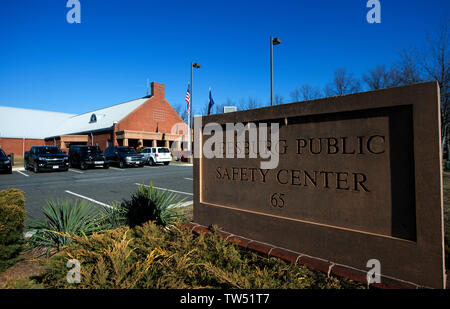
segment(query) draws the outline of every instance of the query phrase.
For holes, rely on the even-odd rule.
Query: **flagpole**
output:
[[[189,148],[190,154],[189,159],[189,163],[193,164],[192,149],[193,144],[192,137],[192,123],[191,119],[192,115],[193,93],[193,64],[191,61],[191,74],[190,93],[190,105],[189,126]]]
[[[190,114],[191,116],[190,107],[191,107],[190,94],[191,90],[190,89],[190,84],[188,84],[189,99],[188,108],[188,128],[189,126],[188,135],[188,151],[190,151],[191,145],[191,129],[190,122],[191,124]]]
[[[200,64],[191,62],[191,83],[190,88],[191,86],[190,101],[190,105],[191,113],[190,118],[191,116],[190,131],[190,139],[191,151],[191,155],[189,161],[191,163],[193,163],[193,142],[192,137],[193,127],[192,129],[193,123],[193,113],[192,115],[193,107],[193,68],[197,68],[198,69],[200,68]]]

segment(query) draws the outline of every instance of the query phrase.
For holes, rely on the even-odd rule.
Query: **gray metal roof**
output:
[[[79,115],[25,109],[0,106],[0,137],[27,138],[34,138],[41,139],[61,135],[83,133],[105,129],[112,127],[114,123],[121,120],[146,101],[149,98],[142,98],[130,101]],[[91,120],[93,113],[96,121]]]
[[[96,131],[112,127],[114,123],[121,120],[146,101],[149,99],[147,97],[134,100],[109,107],[71,117],[60,124],[53,132],[52,136],[55,136],[67,134],[83,133],[87,132]],[[95,114],[96,122],[91,122],[91,116]]]
[[[58,126],[66,120],[75,115],[71,114],[28,109],[0,106],[0,137],[19,138],[29,138],[42,139],[48,136],[51,136],[56,126]]]

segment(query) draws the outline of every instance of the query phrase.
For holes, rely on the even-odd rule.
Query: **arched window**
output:
[[[92,114],[90,118],[89,124],[90,123],[96,123],[97,122],[97,118],[95,114]]]

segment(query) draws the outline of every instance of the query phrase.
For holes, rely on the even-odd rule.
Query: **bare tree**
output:
[[[212,108],[211,112],[212,114],[215,107],[215,113],[223,113],[224,107],[225,106],[236,106],[236,103],[229,98],[228,97],[225,103],[219,103],[215,102],[215,104]],[[208,105],[210,103],[207,103],[206,106],[206,113],[207,115]]]
[[[393,86],[399,86],[412,84],[417,83],[423,81],[421,69],[420,64],[419,56],[416,50],[412,49],[403,49],[399,55],[399,60],[393,64],[391,71],[391,80]]]
[[[290,98],[292,101],[293,102],[297,102],[302,100],[301,98],[301,94],[299,89],[297,88],[294,89],[294,90],[290,92]]]
[[[188,119],[187,106],[186,106],[183,104],[179,104],[175,106],[174,105],[174,109],[177,113],[183,120],[186,124],[188,121]]]
[[[284,99],[283,96],[279,95],[280,94],[275,94],[274,99],[274,105],[280,105],[284,103]]]
[[[304,84],[300,87],[300,91],[302,100],[312,100],[317,99],[322,97],[322,94],[319,88],[313,87],[308,84]]]
[[[369,71],[368,74],[363,74],[362,78],[367,85],[368,85],[369,89],[374,90],[386,88],[392,86],[392,76],[389,70],[386,69],[385,65],[380,65],[382,66],[378,66],[374,69]]]
[[[293,102],[303,101],[312,100],[322,97],[322,93],[321,93],[320,89],[313,87],[306,83],[299,88],[294,89],[290,94],[290,97]]]
[[[329,97],[334,96],[336,95],[334,90],[332,88],[332,84],[330,83],[326,85],[325,85],[323,89],[323,94],[324,92],[325,97]]]
[[[203,104],[201,109],[200,114],[204,116],[208,115],[209,106],[209,102],[207,100],[207,102]]]
[[[238,109],[241,110],[246,110],[258,108],[260,104],[259,103],[257,99],[249,96],[247,100],[243,99],[240,100],[238,105]]]
[[[450,55],[450,40],[449,42],[450,21],[441,25],[440,29],[436,33],[434,37],[428,35],[423,58],[423,66],[425,78],[428,80],[434,80],[439,83],[441,99],[441,131],[443,145],[447,144],[449,132],[450,112]]]
[[[333,82],[329,84],[325,87],[324,92],[328,96],[339,96],[347,94],[354,93],[360,90],[361,86],[359,80],[353,76],[353,73],[349,73],[345,68],[340,68],[334,71],[334,77]]]

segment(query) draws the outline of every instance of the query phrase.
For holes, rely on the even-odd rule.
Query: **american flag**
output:
[[[187,107],[188,109],[188,113],[190,110],[190,87],[188,83],[188,86],[187,91],[185,99],[188,105]]]

